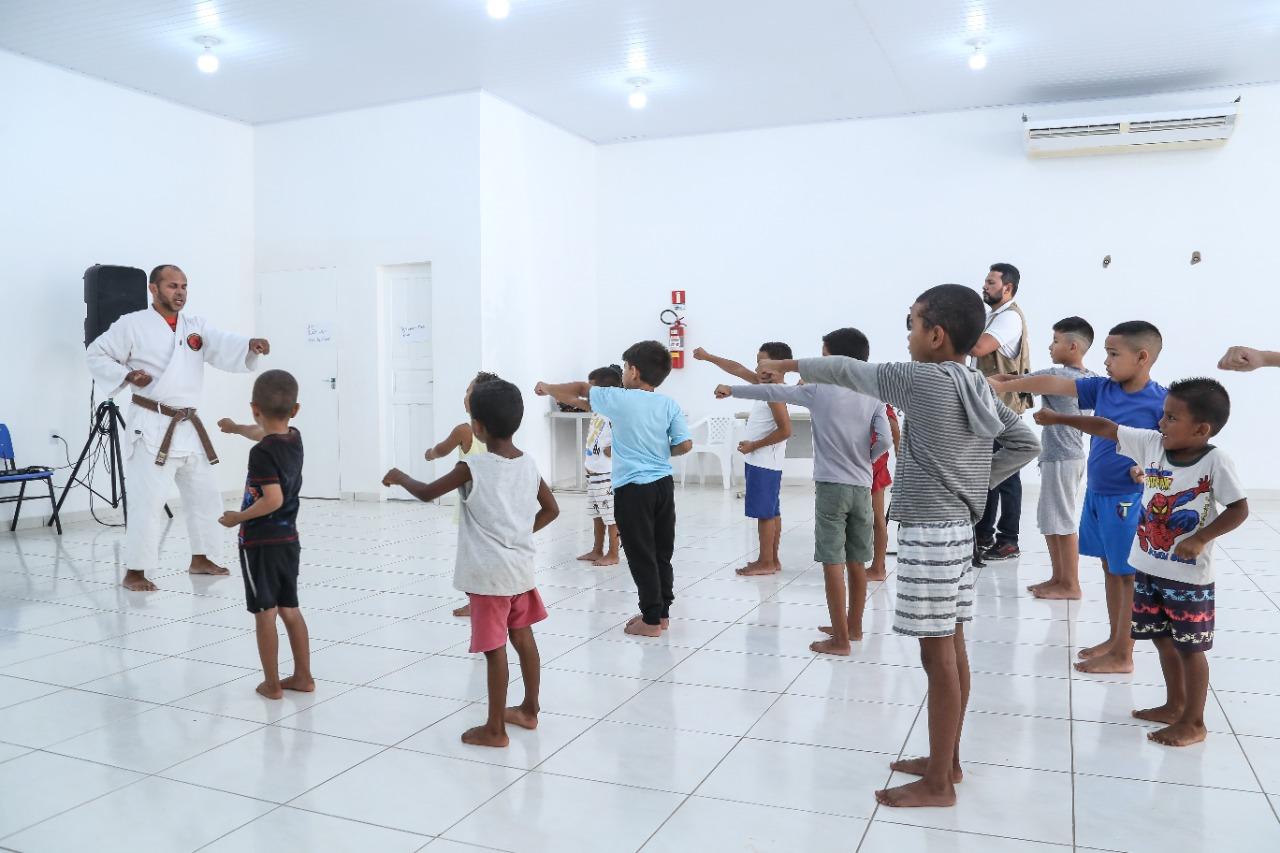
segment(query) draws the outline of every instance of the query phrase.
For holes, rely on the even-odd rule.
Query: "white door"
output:
[[[262,369],[278,368],[289,371],[299,382],[299,415],[292,423],[302,433],[305,451],[302,497],[339,499],[340,491],[337,349],[335,335],[337,270],[330,268],[261,273],[258,277],[258,330],[271,344],[271,354],[260,362]]]
[[[386,419],[390,426],[392,464],[419,480],[428,481],[433,479],[431,463],[426,462],[424,455],[427,448],[445,437],[433,435],[432,411],[433,391],[431,296],[431,273],[429,263],[384,266],[379,269],[384,309],[383,325],[385,362],[383,368],[388,390]]]

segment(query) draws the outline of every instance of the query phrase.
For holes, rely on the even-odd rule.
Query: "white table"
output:
[[[550,482],[552,490],[582,492],[586,492],[585,467],[582,461],[582,449],[585,443],[585,424],[592,416],[590,412],[564,412],[556,410],[548,413],[549,421],[551,463]],[[573,476],[573,488],[564,488],[559,486],[560,480],[558,473],[559,445],[558,437],[566,422],[572,423],[573,427],[576,465]]]

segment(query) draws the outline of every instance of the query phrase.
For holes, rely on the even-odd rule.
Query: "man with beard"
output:
[[[1009,263],[991,264],[980,294],[989,309],[983,334],[970,352],[974,366],[987,376],[1002,374],[1019,376],[1030,372],[1030,358],[1027,346],[1027,325],[1024,315],[1015,303],[1020,277],[1018,269]],[[1010,478],[994,486],[989,493],[985,513],[975,529],[975,561],[1013,559],[1020,556],[1018,542],[1022,492],[1020,474],[1015,472]],[[1018,394],[999,395],[1002,402],[1020,416],[1030,405],[1030,397]]]
[[[121,438],[130,507],[126,536],[126,572],[121,585],[132,591],[154,591],[156,587],[145,574],[159,568],[160,515],[170,489],[176,481],[187,518],[192,574],[227,575],[229,571],[209,559],[221,548],[222,534],[218,521],[224,506],[210,465],[219,461],[196,410],[202,390],[205,363],[227,372],[250,372],[270,347],[267,341],[219,331],[201,318],[181,313],[187,298],[187,278],[180,268],[166,264],[153,269],[148,280],[153,306],[121,316],[87,348],[87,363],[92,376],[115,397],[127,387],[131,394],[126,420],[130,432]]]

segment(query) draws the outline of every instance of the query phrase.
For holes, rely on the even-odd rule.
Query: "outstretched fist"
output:
[[[1054,425],[1061,422],[1061,418],[1058,412],[1045,408],[1037,409],[1033,414],[1033,420],[1038,424],[1044,426]]]
[[[714,394],[717,399],[725,399],[732,396],[732,390],[729,385],[721,384],[714,389]]]
[[[546,383],[540,381],[535,385],[534,390],[535,395],[540,396],[548,396],[549,394]]]
[[[217,425],[223,433],[233,433],[235,430],[236,424],[231,418],[222,418],[217,421]]]
[[[1265,360],[1260,350],[1243,346],[1233,346],[1223,355],[1218,364],[1219,369],[1243,372],[1249,372],[1264,366]]]
[[[703,347],[694,348],[693,357],[696,360],[703,361],[708,360],[708,353]]]
[[[402,484],[405,479],[404,473],[399,468],[392,468],[386,473],[382,479],[382,484],[386,487],[396,486]]]
[[[254,338],[250,340],[248,347],[250,352],[260,355],[267,355],[270,351],[270,345],[268,339],[258,338]]]
[[[785,378],[786,370],[786,365],[784,361],[769,359],[761,360],[757,365],[757,375],[760,381],[767,383],[781,380]]]

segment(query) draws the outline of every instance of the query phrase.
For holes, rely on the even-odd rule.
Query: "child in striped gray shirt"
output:
[[[978,293],[951,283],[932,288],[919,296],[908,315],[910,363],[875,364],[839,357],[761,363],[760,371],[771,373],[798,370],[804,381],[842,385],[906,410],[891,516],[899,523],[894,631],[919,638],[928,684],[930,756],[890,763],[894,771],[923,777],[916,782],[876,792],[877,801],[886,806],[954,806],[955,784],[961,777],[958,740],[967,701],[969,676],[962,624],[972,619],[974,584],[971,562],[974,525],[983,514],[990,484],[1001,482],[1036,457],[1040,448],[1033,431],[995,397],[981,373],[965,365],[964,358],[983,332],[984,310]],[[1002,448],[992,454],[993,439]]]

